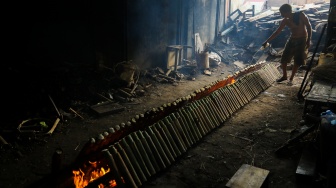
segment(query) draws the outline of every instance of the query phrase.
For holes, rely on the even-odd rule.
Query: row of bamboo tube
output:
[[[170,104],[164,105],[160,108],[151,111],[151,115],[162,112],[170,105],[174,105],[176,110],[159,119],[152,118],[152,121],[140,122],[143,124],[147,122],[148,126],[140,126],[136,123],[146,116],[144,114],[137,116],[130,121],[110,129],[108,133],[102,134],[98,138],[99,142],[104,142],[104,137],[111,137],[119,131],[127,131],[127,135],[118,137],[119,139],[100,151],[106,158],[110,167],[115,169],[110,171],[110,177],[114,177],[117,183],[117,187],[130,187],[135,188],[139,187],[151,177],[161,171],[165,169],[172,164],[191,147],[198,143],[202,138],[221,125],[234,113],[271,85],[280,75],[278,70],[273,64],[259,63],[245,70],[245,75],[241,71],[235,74],[233,83],[225,84],[222,88],[218,86],[224,83],[218,82],[214,83],[211,87],[206,87],[196,91],[189,95]],[[213,89],[216,84],[217,89]],[[93,145],[98,143],[92,142]],[[204,94],[207,90],[208,94]]]

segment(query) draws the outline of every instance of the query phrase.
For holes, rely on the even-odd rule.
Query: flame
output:
[[[86,187],[89,183],[101,177],[110,171],[110,170],[108,167],[104,168],[105,167],[97,168],[97,162],[89,162],[91,166],[94,170],[91,171],[90,174],[85,174],[82,170],[82,169],[77,170],[73,170],[74,177],[74,183],[76,187],[77,188],[82,188]],[[117,186],[115,185],[117,185],[115,180],[110,180],[109,183],[108,187],[105,188],[112,188]],[[101,184],[97,187],[100,188],[104,188],[106,187],[102,184]]]
[[[231,82],[229,83],[232,84],[236,82],[236,80],[232,78]]]

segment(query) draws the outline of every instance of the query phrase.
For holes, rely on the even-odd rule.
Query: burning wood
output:
[[[86,164],[83,168],[83,169],[74,170],[72,171],[73,175],[73,181],[76,188],[83,188],[88,186],[90,182],[92,182],[102,176],[110,172],[110,168],[106,167],[98,167],[99,162],[89,162],[87,166]],[[111,187],[116,187],[114,186],[113,186]]]

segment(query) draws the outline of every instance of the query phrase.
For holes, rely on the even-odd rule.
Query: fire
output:
[[[232,84],[236,82],[236,80],[232,78],[230,85],[231,84]]]
[[[74,177],[74,183],[76,187],[77,188],[82,188],[86,187],[89,183],[101,177],[110,171],[111,170],[107,167],[105,168],[103,167],[97,168],[97,162],[89,162],[91,166],[90,167],[86,175],[82,169],[77,170],[73,170]],[[117,186],[115,185],[117,185],[115,180],[111,180],[107,188],[112,188]],[[106,187],[102,184],[101,184],[97,187],[100,188],[104,188]],[[94,169],[91,171],[90,173],[90,169]]]

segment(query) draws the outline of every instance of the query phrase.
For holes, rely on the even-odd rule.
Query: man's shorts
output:
[[[299,66],[305,64],[307,58],[308,50],[306,47],[306,43],[307,39],[306,37],[301,37],[303,38],[289,38],[287,42],[281,58],[281,63],[284,64],[290,63],[293,57],[294,57],[294,64]]]

